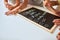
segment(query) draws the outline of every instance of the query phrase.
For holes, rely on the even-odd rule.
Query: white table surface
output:
[[[11,15],[12,16],[6,16],[5,13],[7,10],[5,7],[3,1],[4,3],[4,0],[0,0],[0,40],[57,40],[56,37],[57,33],[59,32],[58,27],[56,29],[53,34],[52,34],[41,28],[40,28],[33,24],[28,21],[27,21],[19,16],[20,15],[15,16]]]

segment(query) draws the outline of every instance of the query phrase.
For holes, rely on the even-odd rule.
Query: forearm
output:
[[[20,6],[18,6],[12,10],[11,10],[7,12],[6,11],[6,15],[13,14],[17,14],[15,13],[21,12],[19,11],[27,7],[28,1],[29,0],[24,0],[24,2],[20,4],[18,5]]]
[[[23,0],[25,1],[21,4],[18,5],[20,6],[18,6],[14,9],[11,11],[15,11],[19,12],[19,10],[21,10],[25,8],[26,6],[27,8],[28,0]]]

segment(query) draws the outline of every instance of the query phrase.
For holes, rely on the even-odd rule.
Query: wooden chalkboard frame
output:
[[[21,17],[34,24],[37,25],[37,26],[42,28],[47,31],[51,33],[53,33],[56,28],[57,25],[54,25],[50,30],[40,25],[35,22],[34,22],[27,18],[19,14],[20,16]],[[37,8],[37,9],[45,11],[52,14],[53,15],[57,15],[55,14],[54,14],[46,9],[45,9],[41,7],[30,5],[28,7],[23,10],[19,11],[22,12],[29,9],[33,7],[33,8]]]

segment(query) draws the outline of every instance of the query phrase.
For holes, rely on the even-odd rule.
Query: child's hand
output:
[[[9,11],[4,14],[8,16],[9,15],[16,15],[18,12],[18,10],[11,10],[13,11]]]
[[[9,15],[16,15],[15,12],[11,12],[9,11],[4,14],[6,15],[8,16]]]
[[[55,24],[58,26],[60,25],[60,19],[56,19],[53,21],[54,23]]]
[[[51,6],[51,5],[50,1],[43,1],[43,5],[46,6]]]
[[[9,4],[6,4],[6,8],[9,8],[7,9],[12,10],[13,8],[13,6]]]

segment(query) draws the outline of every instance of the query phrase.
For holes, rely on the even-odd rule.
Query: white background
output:
[[[2,0],[0,0],[0,40],[57,40],[56,37],[57,33],[59,32],[58,27],[53,34],[52,34],[41,28],[40,28],[37,26],[27,21],[19,16],[20,15],[14,16],[6,16],[5,13],[7,10],[4,5],[4,1]]]

